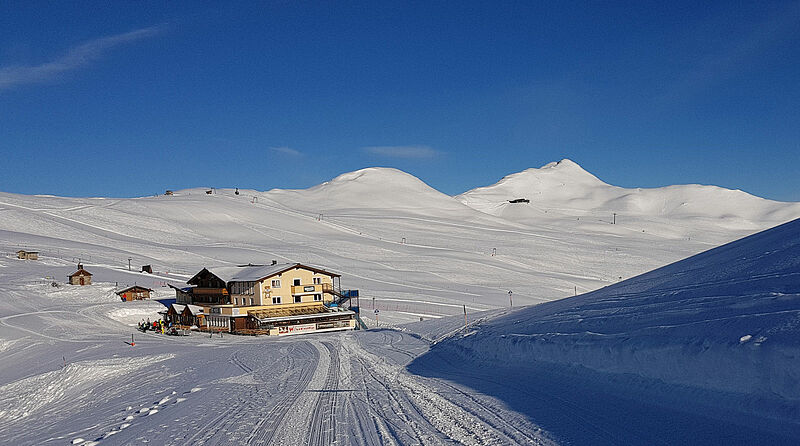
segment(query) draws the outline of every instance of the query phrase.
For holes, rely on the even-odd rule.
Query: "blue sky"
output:
[[[0,6],[0,191],[78,196],[143,196],[186,187],[305,188],[362,167],[389,166],[407,171],[448,195],[493,183],[506,175],[568,157],[608,183],[630,188],[689,183],[713,184],[783,201],[800,201],[800,2],[342,2],[47,2],[7,1]]]

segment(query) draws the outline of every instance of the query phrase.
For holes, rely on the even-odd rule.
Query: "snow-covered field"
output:
[[[348,173],[308,190],[239,191],[204,188],[176,191],[175,195],[127,199],[0,195],[0,432],[4,442],[22,444],[440,444],[790,444],[800,442],[800,366],[798,362],[800,223],[793,223],[630,280],[639,274],[799,217],[800,204],[767,201],[738,191],[692,185],[637,191],[606,185],[570,160],[508,176],[497,184],[451,198],[398,170],[375,168]],[[171,297],[167,284],[181,285],[202,267],[266,262],[273,260],[306,262],[342,274],[342,287],[360,289],[362,313],[373,330],[282,339],[197,335],[179,338],[136,334],[135,347],[128,344],[136,322],[155,318],[161,306],[155,302],[120,302],[113,291],[135,283],[155,289],[158,297]],[[79,260],[94,275],[91,287],[75,287],[63,284]],[[40,261],[16,260],[17,249],[40,251]],[[515,308],[593,291],[574,298],[510,311],[509,290]],[[136,272],[145,264],[153,265],[154,275]],[[522,197],[530,203],[508,203]],[[464,330],[464,308],[470,325]]]

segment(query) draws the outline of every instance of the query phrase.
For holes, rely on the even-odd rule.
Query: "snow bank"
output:
[[[788,223],[591,293],[522,309],[477,324],[470,336],[457,335],[435,346],[469,358],[523,365],[533,360],[584,367],[602,372],[630,373],[671,383],[752,396],[756,398],[780,401],[778,413],[768,414],[779,418],[800,416],[800,219]]]
[[[106,315],[110,318],[128,326],[135,326],[143,320],[156,320],[162,318],[158,312],[164,310],[164,306],[156,302],[141,301],[143,302],[126,302],[129,308],[120,308],[109,311]]]

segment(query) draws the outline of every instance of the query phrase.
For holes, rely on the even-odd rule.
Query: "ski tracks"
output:
[[[353,363],[353,377],[360,375],[366,391],[366,404],[380,432],[380,419],[386,422],[386,428],[392,439],[382,438],[380,443],[419,444],[450,444],[483,445],[522,444],[533,445],[552,444],[548,438],[542,434],[541,430],[486,400],[474,397],[466,392],[455,387],[435,380],[428,381],[408,374],[402,366],[390,363],[383,359],[364,350],[354,342],[345,342],[342,351]],[[514,424],[506,419],[515,420]]]

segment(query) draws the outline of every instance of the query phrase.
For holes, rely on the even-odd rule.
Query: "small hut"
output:
[[[151,265],[143,265],[141,268],[141,272],[152,274],[153,273]]]
[[[68,276],[68,280],[71,285],[90,285],[92,278],[92,274],[87,271],[79,264],[76,272]]]
[[[19,250],[18,252],[17,250],[17,255],[19,259],[28,260],[38,260],[38,252],[32,251]]]
[[[195,305],[187,304],[184,309],[181,315],[182,320],[184,325],[195,325],[201,328],[205,326],[204,316],[205,318],[204,307]]]
[[[174,325],[186,325],[182,319],[182,315],[185,308],[185,305],[174,303],[168,308],[165,319],[167,323],[171,323]]]
[[[150,297],[150,293],[154,290],[136,285],[131,287],[127,288],[116,293],[120,297],[122,301],[127,301],[149,299]]]

